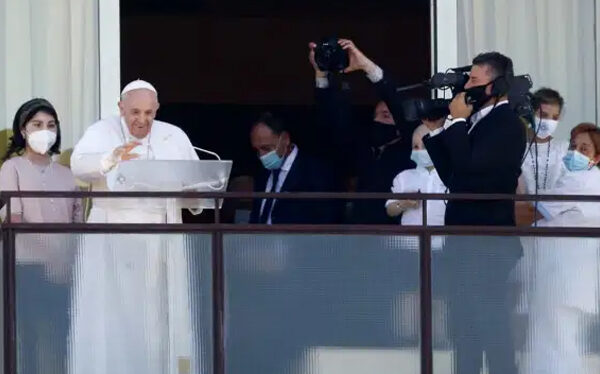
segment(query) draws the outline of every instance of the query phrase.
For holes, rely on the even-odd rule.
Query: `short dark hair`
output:
[[[543,87],[534,92],[532,102],[534,111],[537,111],[542,104],[557,105],[559,106],[561,113],[564,105],[564,100],[558,91],[551,89],[552,88]]]
[[[283,121],[279,118],[274,115],[270,112],[266,112],[261,114],[257,120],[253,123],[251,127],[251,132],[258,124],[263,124],[269,128],[276,135],[280,135],[284,132],[288,131]]]
[[[13,122],[13,135],[10,144],[6,153],[1,160],[6,161],[14,154],[19,154],[26,148],[26,141],[21,132],[21,131],[26,125],[37,113],[42,112],[54,117],[56,125],[57,131],[56,141],[49,151],[50,154],[60,154],[61,135],[59,118],[55,109],[50,102],[42,98],[35,98],[26,102],[20,106],[15,115]]]
[[[483,65],[488,66],[491,70],[494,79],[503,76],[509,80],[514,77],[513,63],[510,58],[498,52],[486,52],[478,55],[472,60],[472,64],[481,66]]]

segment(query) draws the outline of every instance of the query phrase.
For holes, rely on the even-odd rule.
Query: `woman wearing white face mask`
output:
[[[68,312],[70,293],[69,279],[74,253],[74,236],[57,234],[45,235],[28,234],[16,236],[17,284],[17,331],[19,362],[19,371],[24,373],[65,372],[66,342],[68,327]],[[50,103],[43,99],[34,99],[25,103],[18,109],[13,122],[13,137],[0,169],[0,191],[69,191],[76,190],[75,180],[70,170],[52,160],[52,155],[60,153],[60,128],[56,111]],[[82,211],[79,199],[65,198],[11,198],[11,221],[16,222],[41,223],[69,223],[82,221]],[[6,220],[6,210],[2,208],[0,215]]]
[[[600,242],[597,238],[534,238],[527,266],[527,298],[529,309],[529,330],[528,343],[530,350],[526,364],[526,373],[585,373],[583,349],[587,346],[583,317],[598,315],[600,270],[599,256]],[[585,123],[577,126],[571,131],[571,146],[563,161],[567,170],[548,193],[554,195],[600,195],[600,170],[597,166],[600,161],[600,129],[593,124]],[[543,227],[600,227],[600,203],[594,202],[539,202],[538,208],[540,219],[536,225]]]
[[[56,111],[50,103],[43,99],[34,99],[25,103],[18,109],[13,122],[13,136],[8,150],[3,158],[4,162],[0,171],[0,190],[28,190],[65,191],[76,190],[75,180],[73,175],[69,169],[53,161],[51,156],[60,153],[60,128]],[[46,199],[29,198],[25,199],[12,199],[11,204],[11,221],[16,222],[45,223],[49,222],[58,223],[68,223],[82,220],[82,213],[80,202],[75,199]]]
[[[521,192],[529,194],[543,193],[554,187],[564,169],[562,159],[568,150],[568,143],[552,138],[558,125],[564,103],[563,99],[557,91],[547,88],[541,88],[533,94],[533,103],[535,127],[531,129],[532,136],[536,136],[528,150],[522,168],[522,176],[520,180],[520,186]]]

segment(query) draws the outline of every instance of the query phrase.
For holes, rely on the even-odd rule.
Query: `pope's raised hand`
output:
[[[113,152],[113,156],[115,160],[120,160],[125,161],[138,158],[140,154],[130,153],[133,149],[142,144],[136,141],[132,141],[116,148]]]

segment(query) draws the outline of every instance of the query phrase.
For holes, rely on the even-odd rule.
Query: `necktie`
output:
[[[466,127],[468,133],[471,129],[472,125],[472,121],[471,117],[470,117],[466,119]]]
[[[264,205],[260,218],[260,223],[266,224],[270,215],[273,205],[275,199],[267,198]],[[280,169],[272,170],[272,183],[271,187],[268,192],[276,192],[277,190],[278,179],[280,174]]]

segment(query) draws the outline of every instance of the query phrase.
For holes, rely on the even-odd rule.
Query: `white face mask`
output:
[[[558,125],[558,121],[549,119],[541,119],[536,116],[535,119],[535,126],[540,128],[537,132],[537,137],[542,139],[546,139],[554,133]]]
[[[31,148],[35,152],[43,155],[47,154],[50,149],[56,142],[57,133],[49,130],[39,130],[26,135],[27,142]]]

